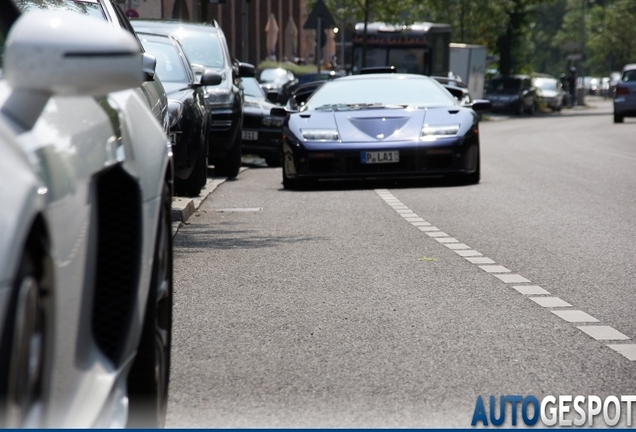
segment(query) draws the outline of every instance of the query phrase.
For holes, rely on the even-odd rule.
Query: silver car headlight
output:
[[[230,89],[209,89],[207,92],[206,98],[209,104],[216,106],[221,105],[232,105],[233,103],[234,95]]]
[[[168,103],[169,125],[169,128],[171,128],[178,122],[182,115],[183,111],[183,106],[180,102],[173,100],[169,100]]]
[[[420,140],[423,141],[434,141],[440,138],[446,138],[453,137],[457,135],[460,129],[460,124],[438,125],[431,125],[425,124],[422,129]]]
[[[339,136],[337,129],[301,129],[302,136],[305,140],[318,141],[339,141]]]

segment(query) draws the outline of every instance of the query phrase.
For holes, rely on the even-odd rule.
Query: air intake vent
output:
[[[115,167],[97,177],[97,191],[98,237],[96,276],[93,306],[92,323],[93,335],[97,344],[104,354],[118,367],[129,330],[134,305],[136,298],[140,264],[139,260],[142,234],[141,223],[141,195],[138,183],[120,167]]]

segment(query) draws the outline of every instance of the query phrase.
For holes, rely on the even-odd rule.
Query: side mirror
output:
[[[271,102],[275,104],[278,104],[279,102],[279,94],[277,90],[268,90],[266,95],[266,99]]]
[[[142,56],[142,61],[143,71],[145,75],[145,81],[153,81],[154,79],[157,61],[156,62],[156,57],[151,54],[144,52]]]
[[[284,107],[276,106],[278,107],[273,107],[270,112],[271,117],[286,117],[289,113]]]
[[[239,72],[238,73],[240,78],[256,77],[255,76],[255,68],[252,64],[241,62],[239,62],[238,65]]]
[[[472,104],[472,108],[475,112],[479,113],[491,111],[492,107],[492,105],[491,101],[487,100],[474,100]]]
[[[222,82],[223,78],[222,74],[210,69],[205,69],[202,74],[199,83],[200,86],[214,86],[218,85]]]

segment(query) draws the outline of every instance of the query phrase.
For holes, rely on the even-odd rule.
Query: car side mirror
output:
[[[277,90],[268,90],[266,96],[267,100],[275,104],[278,104],[279,102],[279,94]]]
[[[285,107],[276,106],[278,107],[273,107],[270,112],[271,117],[286,117],[289,113]]]
[[[238,62],[238,73],[240,78],[248,78],[255,77],[255,67],[251,64],[242,62]]]
[[[144,52],[142,55],[142,64],[143,70],[145,77],[145,81],[153,81],[154,79],[157,61],[155,56],[149,53]]]
[[[198,86],[214,86],[218,85],[222,82],[223,76],[219,73],[213,70],[209,69],[205,69],[202,74]]]
[[[479,113],[491,111],[492,107],[492,105],[491,101],[487,100],[474,100],[472,104],[472,108],[475,112]]]

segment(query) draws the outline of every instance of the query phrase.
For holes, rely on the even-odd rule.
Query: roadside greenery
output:
[[[382,21],[393,24],[407,24],[418,21],[428,21],[452,24],[453,30],[453,42],[486,45],[490,54],[498,61],[492,65],[500,70],[518,73],[541,72],[557,76],[573,64],[579,70],[582,64],[577,55],[585,53],[585,75],[607,76],[611,70],[619,70],[625,63],[636,62],[636,1],[632,0],[372,0],[324,0],[338,25],[352,27],[356,22],[373,21]],[[308,8],[313,7],[314,1],[309,1]]]

